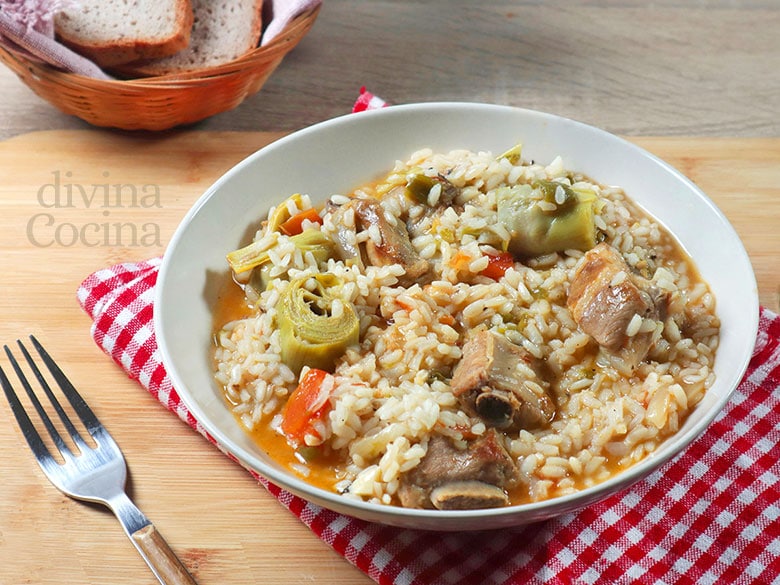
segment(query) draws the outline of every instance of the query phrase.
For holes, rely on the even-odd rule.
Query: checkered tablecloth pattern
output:
[[[714,584],[739,583],[780,583],[780,317],[762,308],[756,347],[746,375],[726,408],[705,433],[678,458],[628,490],[577,513],[518,529],[471,533],[435,533],[382,526],[347,517],[306,502],[255,475],[260,483],[319,537],[378,583],[387,584],[611,583]],[[153,329],[153,299],[160,258],[123,264],[100,270],[89,276],[78,289],[78,300],[93,320],[92,334],[97,344],[161,403],[216,445],[215,440],[206,433],[180,400],[162,364]]]

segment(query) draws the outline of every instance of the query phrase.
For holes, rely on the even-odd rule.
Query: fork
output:
[[[195,585],[195,581],[151,522],[132,502],[125,491],[127,471],[125,460],[117,444],[58,366],[34,336],[30,336],[30,341],[96,445],[90,445],[76,428],[49,385],[32,355],[21,341],[16,340],[21,352],[77,449],[77,453],[69,447],[47,413],[9,347],[4,345],[5,353],[64,462],[60,463],[52,454],[33,424],[4,371],[0,368],[0,382],[24,436],[44,473],[57,488],[72,498],[100,503],[111,509],[122,525],[126,533],[162,585]]]

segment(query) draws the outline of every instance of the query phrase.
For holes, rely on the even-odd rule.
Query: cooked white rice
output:
[[[506,434],[504,443],[520,469],[521,485],[512,502],[537,501],[575,491],[598,483],[647,456],[676,431],[713,382],[712,366],[718,343],[719,323],[714,313],[715,300],[693,265],[659,224],[642,213],[620,189],[601,186],[565,170],[559,158],[547,166],[510,161],[490,153],[459,151],[442,154],[422,150],[396,165],[388,177],[376,185],[360,187],[359,195],[377,196],[390,185],[403,183],[411,169],[422,167],[430,175],[442,174],[461,191],[456,204],[434,218],[424,219],[425,207],[398,196],[382,199],[387,217],[420,218],[411,242],[434,266],[437,278],[430,285],[397,286],[401,266],[355,268],[333,258],[319,268],[315,259],[301,254],[286,236],[258,233],[257,238],[269,238],[274,285],[253,300],[253,314],[224,325],[216,336],[216,377],[241,424],[249,431],[278,427],[280,411],[299,380],[280,358],[280,336],[275,324],[277,301],[291,278],[326,271],[343,279],[342,300],[355,306],[360,320],[360,346],[351,348],[337,364],[331,414],[319,432],[327,447],[339,455],[331,487],[349,496],[392,505],[402,473],[415,467],[426,453],[428,439],[434,431],[457,440],[485,433],[487,427],[461,411],[447,379],[460,357],[466,331],[481,325],[505,336],[545,362],[554,379],[550,389],[558,411],[549,427]],[[673,298],[669,316],[663,323],[635,315],[626,334],[653,333],[658,340],[647,359],[634,370],[599,351],[594,341],[577,327],[566,305],[568,286],[582,252],[574,250],[516,263],[498,282],[479,274],[487,265],[489,250],[499,250],[509,236],[496,219],[496,188],[537,179],[552,179],[593,190],[599,197],[596,225],[606,242],[619,250],[631,268],[646,274]],[[356,243],[382,236],[368,230],[355,232],[354,217],[347,222]],[[330,235],[336,230],[328,214],[320,230]],[[433,188],[426,203],[435,206],[442,192]],[[308,476],[306,464],[298,462],[293,471]]]

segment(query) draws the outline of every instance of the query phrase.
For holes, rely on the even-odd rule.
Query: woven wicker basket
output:
[[[258,48],[229,63],[180,74],[125,80],[100,80],[63,72],[27,59],[15,52],[0,47],[0,59],[28,86],[39,96],[67,114],[74,115],[96,126],[111,127],[129,130],[164,130],[180,125],[193,123],[236,107],[248,96],[258,91],[284,58],[310,30],[319,12],[319,6],[298,16],[269,44]]]

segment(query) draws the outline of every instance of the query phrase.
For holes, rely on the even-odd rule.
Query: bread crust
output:
[[[143,59],[161,58],[175,54],[188,46],[194,18],[191,0],[175,0],[175,18],[173,28],[167,36],[155,38],[135,38],[131,36],[118,36],[114,39],[106,40],[90,39],[88,34],[80,33],[72,27],[73,22],[79,20],[80,14],[66,10],[55,17],[55,30],[58,40],[80,54],[90,59],[102,67],[110,67]],[[81,24],[89,31],[90,24]]]

